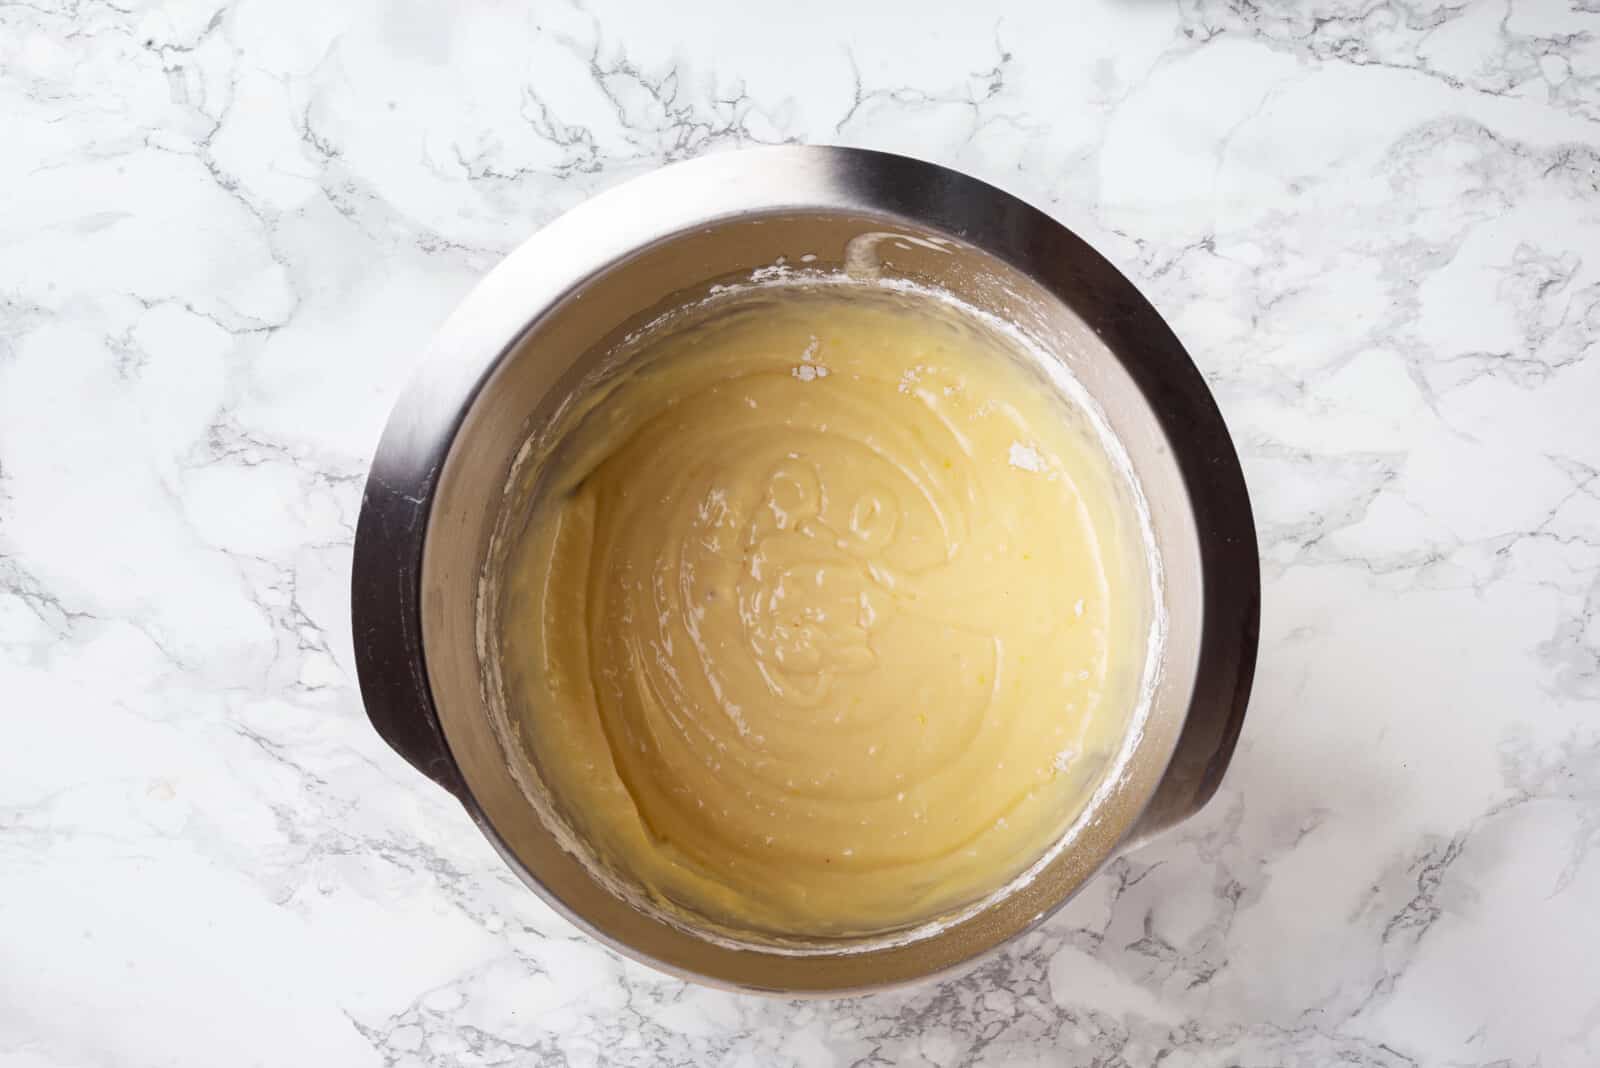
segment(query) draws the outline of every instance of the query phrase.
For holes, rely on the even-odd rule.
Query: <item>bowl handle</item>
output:
[[[465,797],[465,787],[445,739],[431,695],[423,653],[420,605],[421,556],[431,492],[406,494],[374,469],[367,483],[357,526],[352,567],[352,618],[356,665],[362,699],[369,719],[383,740],[413,767],[460,799]]]
[[[1201,673],[1175,751],[1153,797],[1126,840],[1126,849],[1134,848],[1199,812],[1217,791],[1233,755],[1243,724],[1255,665],[1259,626],[1259,580],[1245,591],[1246,608],[1231,633],[1217,626],[1208,626],[1203,633],[1201,659],[1214,669]]]

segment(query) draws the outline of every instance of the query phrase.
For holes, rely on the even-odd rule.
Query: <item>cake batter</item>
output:
[[[746,297],[692,328],[667,331],[639,356],[641,366],[594,401],[547,474],[546,487],[510,557],[499,635],[512,721],[563,813],[606,863],[664,903],[736,929],[819,936],[884,931],[934,917],[992,892],[1032,863],[1072,822],[1125,734],[1142,663],[1148,595],[1137,534],[1119,501],[1113,468],[1085,422],[1001,336],[971,317],[893,294],[822,285]]]

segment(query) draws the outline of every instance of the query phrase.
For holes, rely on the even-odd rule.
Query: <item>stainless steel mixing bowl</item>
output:
[[[1061,224],[993,186],[933,164],[875,152],[825,147],[783,147],[722,154],[662,169],[596,197],[542,229],[479,284],[445,325],[389,421],[371,468],[356,535],[351,602],[360,689],[373,726],[398,753],[457,798],[523,881],[576,924],[626,955],[679,975],[737,988],[812,994],[855,992],[931,976],[959,967],[1047,917],[1117,853],[1196,812],[1217,789],[1242,724],[1256,653],[1259,611],[1259,563],[1249,502],[1235,451],[1206,385],[1176,337],[1127,279]],[[487,713],[488,692],[479,636],[479,583],[518,449],[624,333],[711,284],[806,254],[812,268],[842,267],[851,242],[865,234],[900,235],[875,244],[883,273],[938,286],[1017,325],[1065,363],[1093,396],[1125,448],[1145,496],[1161,561],[1167,630],[1156,688],[1142,734],[1076,839],[1031,881],[975,914],[909,944],[859,942],[812,953],[715,941],[632,905],[599,884],[588,866],[562,848],[515,781]]]

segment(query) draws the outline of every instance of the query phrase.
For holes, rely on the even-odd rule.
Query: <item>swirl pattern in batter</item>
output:
[[[513,719],[550,792],[602,861],[672,906],[738,929],[817,936],[881,932],[932,918],[989,893],[1027,867],[1071,823],[1126,732],[1144,649],[1140,554],[1110,461],[1085,421],[992,329],[927,301],[827,286],[753,296],[652,342],[635,371],[590,405],[511,554],[501,617],[502,662]]]

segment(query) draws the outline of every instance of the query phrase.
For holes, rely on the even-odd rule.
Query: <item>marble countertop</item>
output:
[[[1600,6],[1595,1],[1259,0],[990,5],[945,3],[445,3],[300,0],[12,0],[0,3],[0,979],[0,1066],[22,1068],[260,1065],[1296,1065],[1595,1065],[1600,1059]],[[965,169],[1037,203],[1086,237],[1139,283],[1194,352],[1236,436],[1256,506],[1265,583],[1261,665],[1244,737],[1221,794],[1197,820],[1113,865],[1047,925],[961,979],[858,1000],[802,1004],[709,992],[622,962],[573,930],[516,883],[454,802],[395,757],[368,727],[356,692],[346,603],[351,541],[365,470],[386,414],[433,328],[498,258],[564,209],[629,175],[700,153],[791,139],[899,150]]]

